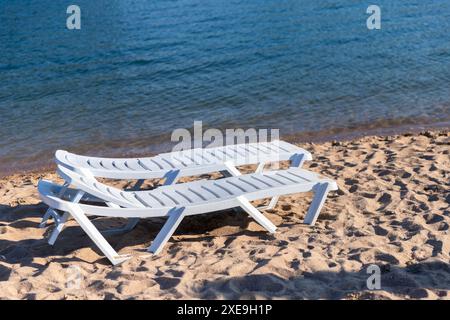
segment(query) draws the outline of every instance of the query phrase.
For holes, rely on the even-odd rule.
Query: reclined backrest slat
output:
[[[67,168],[58,165],[58,172],[66,181],[87,193],[100,198],[106,201],[109,201],[121,206],[128,207],[136,207],[137,203],[133,202],[126,198],[121,195],[121,190],[104,184],[98,181],[92,177],[81,176],[81,175]],[[142,204],[137,204],[140,206]]]

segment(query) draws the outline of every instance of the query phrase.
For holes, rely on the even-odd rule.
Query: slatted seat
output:
[[[250,201],[300,192],[314,191],[315,196],[305,217],[305,224],[314,224],[329,191],[338,189],[336,183],[332,180],[320,176],[304,169],[292,167],[286,170],[278,170],[234,176],[216,180],[203,180],[180,184],[168,185],[151,190],[141,191],[126,191],[101,183],[93,177],[80,174],[62,166],[58,166],[58,173],[65,181],[77,189],[60,186],[44,180],[40,181],[38,187],[41,198],[52,210],[65,212],[61,217],[57,217],[58,223],[49,240],[50,245],[55,242],[69,216],[73,216],[83,229],[114,265],[129,258],[117,254],[85,215],[116,217],[132,219],[155,217],[168,217],[167,221],[149,248],[151,252],[157,254],[172,235],[184,216],[199,214],[240,207],[272,234],[277,228],[253,206]],[[95,199],[104,201],[108,206],[90,205],[78,203],[81,197],[86,194]],[[64,199],[60,194],[64,187],[72,202]]]

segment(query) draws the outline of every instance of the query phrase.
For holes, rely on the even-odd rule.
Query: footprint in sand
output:
[[[154,279],[159,285],[161,290],[163,290],[170,289],[175,287],[180,283],[181,279],[168,277],[158,277]]]
[[[385,229],[380,226],[376,225],[374,226],[373,226],[375,234],[379,236],[386,236],[388,234],[388,230]]]
[[[9,278],[11,271],[11,269],[7,267],[0,265],[0,281],[7,281]]]
[[[290,268],[296,270],[298,270],[300,265],[300,261],[296,258],[290,262]]]
[[[443,243],[442,241],[433,239],[428,239],[426,242],[426,244],[428,244],[433,247],[432,256],[434,257],[441,253],[442,253]]]
[[[435,224],[435,223],[443,221],[444,219],[441,215],[435,214],[426,214],[422,216],[425,220],[427,224]]]
[[[390,264],[397,265],[399,264],[399,260],[397,258],[390,254],[384,253],[379,253],[375,254],[375,259],[380,260],[386,262]]]
[[[365,198],[372,199],[376,198],[376,194],[373,193],[363,192],[362,191],[361,196],[363,196]]]
[[[445,222],[443,222],[439,224],[438,227],[438,231],[445,231],[449,229],[449,225]]]
[[[402,175],[401,178],[402,178],[406,179],[411,177],[413,175],[410,173],[405,171]]]
[[[383,193],[382,195],[377,201],[382,204],[386,206],[387,205],[392,202],[392,196],[388,193]]]

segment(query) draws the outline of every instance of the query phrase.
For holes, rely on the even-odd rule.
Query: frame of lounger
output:
[[[301,167],[305,161],[312,160],[312,155],[304,149],[280,140],[269,142],[235,145],[231,145],[207,149],[194,149],[169,153],[163,153],[155,157],[139,159],[127,159],[130,161],[143,161],[140,165],[142,170],[116,170],[115,162],[128,160],[124,159],[100,158],[75,155],[59,149],[55,154],[56,163],[83,175],[91,177],[99,177],[117,179],[139,179],[131,190],[139,190],[145,179],[165,179],[163,186],[174,184],[182,177],[199,175],[214,172],[220,172],[225,176],[236,176],[241,174],[236,166],[259,163],[255,173],[263,172],[265,166],[268,162],[289,160],[292,167]],[[238,155],[237,150],[247,152],[244,156],[238,157],[234,160],[202,165],[190,165],[182,169],[172,170],[174,160],[185,163],[192,159],[192,155],[203,158],[210,157],[219,152],[224,156],[231,154]],[[42,228],[46,226],[49,218],[53,218],[57,229],[62,218],[53,210],[49,208],[44,215],[39,226]],[[157,164],[161,166],[165,165],[166,169],[156,170],[144,170],[152,158],[158,158]],[[273,197],[267,206],[257,207],[261,210],[273,209],[278,201],[278,197]],[[129,231],[135,227],[139,219],[133,219],[126,225],[122,231]],[[80,159],[89,163],[90,168],[82,167],[77,167],[75,162]],[[58,196],[63,196],[69,185],[66,180]],[[251,153],[259,155],[268,155],[261,160],[256,157],[251,158]],[[76,161],[70,161],[70,157],[75,157]],[[268,150],[276,152],[268,152]]]
[[[121,208],[120,205],[133,205],[126,201],[105,207],[88,205],[77,203],[86,192],[95,196],[104,196],[106,203],[113,198],[94,189],[79,181],[77,174],[65,168],[59,168],[61,175],[71,182],[75,182],[75,186],[80,189],[65,189],[70,201],[64,200],[59,197],[62,187],[41,179],[38,186],[40,195],[43,201],[53,209],[64,212],[60,222],[53,232],[51,238],[54,242],[64,226],[70,214],[105,255],[114,265],[126,260],[130,256],[121,256],[115,251],[87,217],[87,215],[128,218],[169,217],[148,250],[157,255],[176,229],[183,218],[188,215],[193,215],[240,207],[268,231],[273,234],[277,228],[258,210],[249,201],[271,197],[302,192],[313,191],[315,195],[306,215],[304,223],[314,225],[329,191],[338,189],[336,183],[332,180],[319,178],[313,173],[301,169],[301,174],[307,177],[307,182],[297,183],[264,189],[256,192],[249,192],[239,196],[215,201],[186,206],[155,208],[140,206]],[[107,233],[121,232],[121,229],[107,231]],[[262,177],[257,173],[244,176]],[[280,170],[276,172],[284,173],[289,170]],[[183,186],[193,185],[193,183],[187,183]],[[162,188],[171,188],[171,185]],[[228,180],[226,178],[216,181]],[[98,182],[99,185],[107,186]]]

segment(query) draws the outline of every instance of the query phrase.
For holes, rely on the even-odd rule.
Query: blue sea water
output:
[[[194,120],[203,121],[204,126],[220,128],[279,128],[282,135],[318,137],[331,133],[364,132],[372,128],[450,124],[450,1],[435,0],[317,1],[285,0],[208,1],[196,0],[138,0],[12,1],[0,0],[0,173],[47,164],[57,148],[91,154],[116,155],[127,153],[148,153],[163,148],[175,128],[192,128]],[[76,3],[81,9],[81,30],[67,30],[66,25],[66,7]],[[367,7],[373,3],[381,7],[381,30],[367,30]]]

